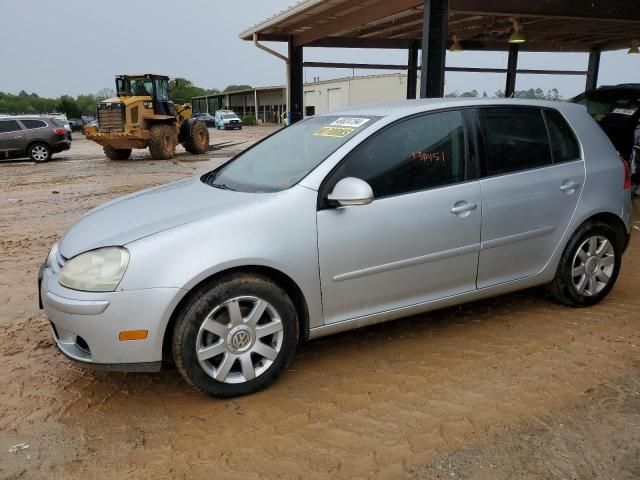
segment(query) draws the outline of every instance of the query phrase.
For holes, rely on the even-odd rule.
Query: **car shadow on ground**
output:
[[[274,384],[262,393],[266,395],[281,388],[291,388],[291,382],[304,384],[305,396],[314,397],[314,383],[303,379],[308,372],[320,376],[325,363],[332,370],[336,364],[355,364],[358,368],[398,351],[428,351],[432,344],[436,344],[437,348],[459,346],[450,349],[453,356],[469,344],[470,327],[483,324],[487,342],[497,341],[524,320],[523,315],[530,315],[531,307],[547,310],[559,309],[566,312],[572,309],[551,303],[542,289],[530,289],[524,291],[403,318],[306,342],[300,346],[289,368]],[[197,402],[211,397],[195,391],[185,382],[172,364],[168,363],[160,373],[125,373],[88,370],[86,374],[94,378],[93,385],[103,382],[117,389],[124,388],[132,395],[159,397],[178,394],[189,395]],[[357,376],[356,372],[345,370],[336,379],[342,382],[347,376]],[[331,388],[331,384],[322,383],[322,389]],[[398,361],[412,361],[410,355]],[[485,355],[495,355],[490,349]]]

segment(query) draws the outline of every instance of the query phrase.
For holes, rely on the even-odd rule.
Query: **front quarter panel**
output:
[[[133,290],[151,288],[176,288],[191,290],[204,280],[217,273],[237,267],[257,265],[276,269],[290,277],[300,288],[307,303],[311,328],[322,324],[322,320],[315,211],[317,192],[301,186],[297,186],[276,194],[255,194],[265,196],[263,201],[250,203],[246,208],[227,209],[217,214],[214,210],[210,217],[163,231],[127,244],[132,259],[118,290]]]

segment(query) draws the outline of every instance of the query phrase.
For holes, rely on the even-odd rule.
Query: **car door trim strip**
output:
[[[551,225],[540,228],[503,237],[483,242],[482,241],[481,250],[486,250],[503,246],[512,243],[528,240],[533,238],[540,237],[550,234],[556,229],[556,225]]]
[[[398,261],[358,270],[337,275],[332,278],[334,282],[344,281],[389,271],[441,260],[480,251],[480,244],[469,245],[431,254]]]

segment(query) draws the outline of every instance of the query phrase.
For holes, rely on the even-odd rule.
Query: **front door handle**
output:
[[[19,139],[23,137],[20,135],[16,136],[14,136],[13,139]]]
[[[581,185],[576,182],[572,181],[567,181],[561,185],[560,190],[564,192],[571,193],[572,193]]]
[[[477,204],[473,203],[468,203],[464,201],[460,202],[457,202],[455,206],[451,208],[451,213],[457,215],[472,211],[476,209],[477,208]]]

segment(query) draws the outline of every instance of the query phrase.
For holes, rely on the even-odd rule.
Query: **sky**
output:
[[[124,73],[162,73],[174,77],[185,77],[200,87],[221,89],[230,84],[247,84],[261,86],[285,84],[285,67],[282,61],[239,39],[240,32],[291,5],[295,0],[125,0],[92,1],[2,0],[0,8],[0,91],[15,93],[24,90],[48,97],[94,93],[105,87],[113,88],[114,75]],[[306,48],[305,61],[407,64],[406,51]],[[599,85],[640,81],[640,55],[630,56],[624,51],[603,53]],[[446,93],[475,89],[491,96],[499,89],[504,89],[504,74],[448,73],[445,88]],[[587,70],[587,54],[520,53],[519,68],[569,69]],[[516,89],[542,88],[546,90],[557,87],[563,97],[573,97],[584,89],[585,78],[581,76],[518,75]],[[508,54],[500,52],[447,53],[447,66],[506,68]],[[316,76],[323,80],[354,75],[353,70],[306,68],[304,77],[310,81]],[[286,53],[285,44],[272,43],[266,45]],[[355,70],[356,75],[379,73],[368,70]]]

